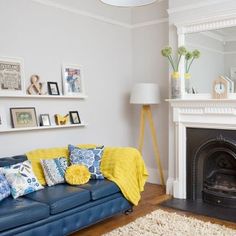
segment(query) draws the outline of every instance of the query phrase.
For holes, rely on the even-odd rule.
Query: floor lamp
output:
[[[150,105],[155,105],[160,103],[160,94],[158,85],[153,83],[137,83],[132,90],[130,99],[130,103],[133,104],[138,104],[142,105],[140,120],[139,142],[138,147],[139,151],[142,152],[144,141],[144,136],[146,119],[148,120],[151,131],[152,137],[153,146],[154,150],[155,158],[159,172],[162,185],[165,185],[163,171],[160,159],[160,155],[158,145],[153,118]]]

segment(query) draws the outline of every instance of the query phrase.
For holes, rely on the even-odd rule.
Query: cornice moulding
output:
[[[120,26],[127,28],[131,28],[131,25],[129,24],[114,20],[113,20],[109,18],[105,17],[95,14],[93,14],[89,12],[76,9],[60,4],[52,2],[49,0],[30,0],[33,2],[44,5],[50,7],[52,7],[69,12],[80,15],[92,18],[96,20],[102,21],[103,22],[112,24]]]
[[[226,54],[223,50],[219,50],[209,47],[194,43],[192,43],[186,40],[186,45],[191,47],[195,47],[196,48],[205,50],[216,53],[222,54],[222,55]]]
[[[163,23],[168,22],[168,18],[161,18],[156,20],[144,22],[136,24],[131,24],[122,22],[117,20],[113,20],[107,17],[105,17],[95,14],[89,12],[76,9],[66,6],[62,4],[52,2],[49,0],[30,0],[33,2],[50,7],[56,8],[61,10],[73,13],[79,15],[92,18],[92,19],[110,24],[111,24],[123,27],[129,29],[135,29],[141,27],[149,26],[151,25],[155,25]],[[158,2],[161,2],[166,0],[162,0]]]
[[[224,38],[220,35],[217,34],[213,32],[201,32],[199,33],[205,36],[216,40],[221,42],[225,42]]]
[[[177,23],[176,26],[178,30],[178,35],[179,33],[181,34],[199,32],[206,31],[223,28],[227,27],[231,27],[236,25],[236,12],[235,14],[225,15],[220,15],[214,18],[206,18],[202,20],[198,21],[191,22],[185,23]]]
[[[206,7],[214,5],[221,3],[225,3],[225,0],[212,0],[210,1],[208,0],[208,2],[204,2],[198,3],[188,4],[187,6],[183,6],[174,8],[171,8],[167,9],[168,14],[170,15],[172,14],[181,12],[186,11],[193,10],[199,8]]]
[[[168,22],[168,18],[161,18],[161,19],[150,21],[140,23],[131,25],[131,28],[134,29],[147,26],[155,25],[163,23],[167,23]]]

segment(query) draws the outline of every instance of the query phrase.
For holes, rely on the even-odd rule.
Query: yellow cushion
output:
[[[40,163],[40,160],[57,158],[60,157],[64,157],[68,158],[69,154],[68,149],[67,147],[64,147],[60,148],[53,148],[37,149],[26,153],[27,157],[31,162],[34,174],[35,174],[41,185],[46,185],[46,179],[45,181],[43,170]],[[78,147],[83,148],[91,148],[96,147],[96,145],[90,144],[86,144],[82,145],[77,145]]]
[[[87,183],[89,180],[91,175],[88,169],[88,168],[83,165],[79,165],[75,164],[77,165],[73,165],[67,168],[65,175],[66,182],[72,185],[78,185]]]

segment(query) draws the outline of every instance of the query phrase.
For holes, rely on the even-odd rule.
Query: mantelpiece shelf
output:
[[[57,95],[0,95],[0,98],[16,98],[37,99],[85,99],[89,96],[85,95],[75,96]]]
[[[23,128],[10,128],[0,129],[0,133],[19,132],[24,131],[43,130],[52,129],[71,128],[75,128],[84,127],[88,125],[84,123],[80,123],[82,124],[77,124],[61,125],[44,126],[31,127]]]
[[[196,98],[198,99],[192,99],[185,98],[181,99],[166,99],[165,101],[172,103],[176,103],[189,102],[195,103],[204,102],[221,103],[229,102],[236,103],[236,99],[235,98],[221,99],[207,99],[201,98],[203,99]]]

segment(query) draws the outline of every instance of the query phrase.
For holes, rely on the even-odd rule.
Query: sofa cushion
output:
[[[35,191],[43,189],[43,186],[41,186],[33,172],[31,164],[29,160],[26,160],[26,161],[12,165],[8,166],[5,166],[0,168],[0,172],[4,174],[11,188],[11,193],[14,199],[15,198],[16,198]]]
[[[6,157],[0,158],[0,167],[8,166],[19,163],[23,162],[28,159],[27,158],[25,155],[16,155],[18,156]]]
[[[101,171],[100,170],[100,166],[102,155],[104,150],[104,146],[92,148],[80,148],[69,144],[68,146],[70,161],[72,165],[74,164],[78,164],[85,165],[89,170],[91,174],[91,179],[104,179],[104,177]]]
[[[0,201],[1,201],[9,196],[10,196],[10,187],[4,175],[0,173]]]
[[[0,232],[9,229],[19,226],[34,222],[45,218],[49,217],[49,207],[45,204],[30,200],[22,197],[15,199],[9,197],[0,202]]]
[[[90,180],[87,184],[81,185],[79,187],[90,191],[92,200],[96,200],[118,192],[120,192],[120,190],[118,186],[113,182],[108,180]]]
[[[41,159],[52,159],[56,157],[64,157],[68,158],[69,154],[68,153],[68,148],[66,147],[62,147],[58,148],[51,148],[37,149],[26,153],[27,158],[30,160],[33,168],[33,170],[37,178],[42,185],[46,185],[46,180],[45,180],[42,168],[40,162]],[[95,147],[95,145],[87,145],[83,144],[85,145],[78,145],[79,147],[84,148]]]
[[[44,175],[48,186],[52,186],[60,183],[64,183],[65,181],[65,172],[68,166],[68,163],[67,158],[63,157],[58,157],[60,158],[49,159],[41,160],[41,165],[43,169]]]
[[[43,190],[29,194],[24,197],[26,197],[33,200],[44,203],[50,206],[50,214],[56,214],[62,212],[80,205],[90,201],[91,200],[90,193],[88,190],[79,188],[77,187],[70,186],[66,184],[61,184],[49,187],[45,187]]]
[[[71,185],[81,185],[87,183],[89,180],[91,175],[87,167],[82,165],[72,165],[67,168],[65,175],[66,182],[70,184]]]

